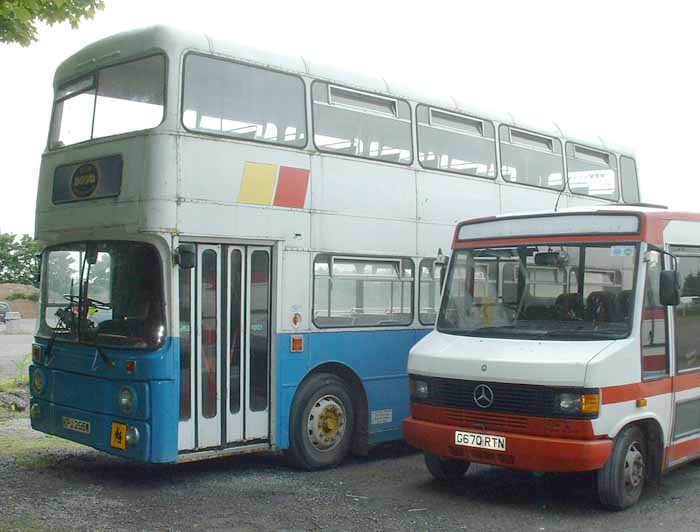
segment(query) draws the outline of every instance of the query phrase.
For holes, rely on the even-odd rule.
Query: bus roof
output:
[[[150,51],[164,50],[171,61],[171,69],[176,58],[178,69],[182,56],[188,51],[200,51],[270,68],[301,74],[371,92],[376,92],[423,103],[525,129],[532,130],[567,140],[629,155],[634,155],[629,148],[608,142],[601,136],[572,134],[553,123],[530,124],[509,113],[484,112],[460,96],[449,94],[423,94],[399,83],[394,83],[380,75],[353,73],[300,56],[292,56],[253,48],[232,41],[162,25],[158,25],[116,34],[88,45],[62,62],[57,69],[54,80],[54,87],[98,69]]]

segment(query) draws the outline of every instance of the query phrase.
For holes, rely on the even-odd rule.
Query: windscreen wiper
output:
[[[116,368],[116,362],[108,356],[104,351],[101,345],[95,340],[93,345],[96,349],[95,357],[93,361],[93,369],[95,369],[95,365],[98,354],[107,366],[111,368]],[[97,332],[96,337],[97,339]]]

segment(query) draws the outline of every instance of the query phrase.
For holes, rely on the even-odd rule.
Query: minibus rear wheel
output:
[[[622,510],[636,503],[639,499],[643,490],[646,478],[648,461],[647,446],[643,431],[635,425],[631,425],[622,430],[616,438],[611,456],[605,466],[597,472],[597,480],[599,499],[604,506],[616,510]]]
[[[312,470],[333,467],[337,465],[343,460],[350,450],[355,423],[355,417],[352,400],[346,383],[336,375],[328,373],[319,373],[309,377],[299,388],[292,404],[291,414],[289,455],[293,465],[301,469]]]
[[[458,480],[464,476],[470,465],[469,461],[452,460],[428,453],[424,453],[426,467],[435,479],[443,482],[450,481],[454,481]]]

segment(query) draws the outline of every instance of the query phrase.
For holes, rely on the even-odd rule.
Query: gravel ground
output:
[[[432,481],[419,455],[400,443],[375,449],[368,458],[354,458],[338,469],[311,473],[289,469],[281,456],[253,455],[178,465],[156,466],[129,462],[30,431],[26,417],[10,416],[0,420],[0,530],[170,531],[175,530],[287,530],[390,531],[412,530],[545,531],[697,531],[700,527],[697,502],[700,497],[700,467],[692,464],[665,477],[660,488],[650,490],[637,506],[625,512],[613,513],[600,509],[593,494],[591,475],[534,475],[487,467],[474,467],[463,481],[448,487]]]

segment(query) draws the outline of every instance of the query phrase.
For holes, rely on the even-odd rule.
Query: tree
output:
[[[38,271],[38,261],[36,257],[39,248],[37,243],[30,236],[26,234],[19,238],[15,234],[9,233],[0,233],[0,283],[15,283],[29,285],[36,285],[36,278]]]
[[[73,28],[77,28],[82,18],[92,18],[96,11],[104,8],[104,0],[0,0],[0,43],[18,43],[25,47],[37,40],[37,32],[35,24],[39,21],[51,24],[68,21]]]

